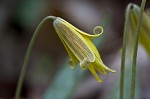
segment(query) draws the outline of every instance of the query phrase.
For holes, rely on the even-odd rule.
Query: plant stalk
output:
[[[125,21],[124,28],[123,40],[122,51],[121,65],[120,76],[120,97],[119,95],[120,98],[118,99],[123,99],[124,97],[124,76],[125,68],[126,54],[126,45],[127,39],[128,27],[129,21],[128,23],[129,17],[130,6],[129,5],[126,9]]]
[[[39,32],[43,25],[47,20],[51,19],[55,20],[57,18],[54,16],[49,16],[45,18],[40,22],[40,23],[36,29],[34,33],[28,46],[24,61],[21,71],[17,85],[16,91],[15,94],[15,99],[20,99],[21,89],[22,89],[23,81],[25,77],[25,73],[26,74],[29,61],[30,58],[32,54],[32,50],[37,39]]]
[[[134,44],[133,59],[132,68],[132,72],[131,87],[131,99],[135,99],[135,92],[136,78],[136,68],[137,58],[138,44],[140,32],[140,29],[142,21],[143,13],[146,1],[147,0],[142,0],[140,11],[139,18],[138,16],[138,21],[135,33],[136,33],[135,38]]]

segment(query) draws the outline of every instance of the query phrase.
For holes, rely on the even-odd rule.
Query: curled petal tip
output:
[[[106,74],[105,70],[112,72],[116,72],[115,71],[110,69],[104,65],[101,59],[98,51],[96,47],[91,40],[93,38],[99,37],[103,32],[103,28],[101,26],[97,26],[93,29],[93,33],[95,34],[89,34],[82,31],[78,29],[66,21],[61,18],[53,16],[51,16],[51,19],[55,19],[54,20],[53,24],[56,31],[56,32],[64,45],[71,59],[70,62],[71,68],[74,68],[77,63],[80,62],[80,65],[81,69],[85,70],[86,68],[90,70],[90,71],[94,76],[99,83],[103,81],[101,79],[98,75],[96,70],[100,71],[101,73],[105,75]]]
[[[97,35],[101,35],[103,32],[103,28],[100,26],[96,26],[93,31],[94,34]]]

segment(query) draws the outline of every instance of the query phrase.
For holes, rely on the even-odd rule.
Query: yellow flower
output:
[[[140,30],[141,34],[140,32],[140,39],[139,40],[140,44],[142,44],[144,48],[145,48],[149,55],[150,55],[150,45],[149,47],[150,41],[150,16],[146,13],[144,11],[143,15],[142,24]],[[132,34],[135,33],[136,27],[138,21],[138,17],[140,12],[140,7],[135,4],[131,4],[128,6],[131,6],[131,9],[129,13],[130,13],[129,16],[130,14],[129,18],[130,16],[130,23],[131,21],[129,28],[131,31],[130,35],[131,37],[129,38],[134,39],[135,35],[136,34]]]
[[[78,29],[66,21],[59,17],[57,17],[54,20],[53,24],[56,31],[60,39],[64,45],[70,57],[70,63],[73,69],[77,63],[80,62],[80,66],[83,70],[84,69],[88,68],[95,77],[96,78],[98,82],[102,82],[102,81],[98,76],[96,72],[97,71],[105,75],[106,74],[105,70],[109,71],[110,72],[114,72],[116,71],[112,70],[105,66],[101,59],[101,58],[97,49],[93,43],[92,43],[91,39],[100,36],[103,31],[103,28],[99,26],[95,27],[94,32],[97,34],[91,35],[86,33]]]

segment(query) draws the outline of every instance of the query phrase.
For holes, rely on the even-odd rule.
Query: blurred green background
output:
[[[96,45],[105,64],[109,67],[118,71],[114,74],[109,73],[105,76],[100,75],[103,80],[103,83],[98,83],[88,70],[83,71],[78,66],[73,70],[68,67],[68,57],[67,53],[58,37],[53,28],[51,20],[46,23],[41,30],[38,40],[35,45],[32,56],[30,60],[29,67],[25,78],[21,95],[22,99],[118,99],[119,85],[120,68],[120,64],[121,56],[120,51],[122,44],[123,32],[125,9],[128,3],[132,2],[140,5],[141,0],[85,0],[1,0],[0,3],[0,99],[13,99],[17,82],[23,62],[24,57],[30,40],[37,26],[41,20],[47,16],[51,15],[58,16],[66,20],[78,28],[88,33],[92,33],[94,27],[101,24],[104,28],[104,34],[98,38],[93,41]],[[138,69],[137,92],[138,92],[137,97],[139,99],[150,99],[150,85],[149,87],[150,79],[149,77],[150,73],[149,59],[144,49],[140,45],[139,52],[138,65],[139,65]],[[127,68],[127,75],[125,86],[127,86],[126,96],[130,96],[129,91],[131,74],[130,75],[131,69]],[[150,8],[150,2],[147,0],[146,8]],[[128,99],[127,97],[124,99]]]

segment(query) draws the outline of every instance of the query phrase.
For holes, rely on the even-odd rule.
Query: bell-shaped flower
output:
[[[140,30],[140,36],[139,41],[141,45],[145,48],[149,55],[150,55],[150,44],[149,46],[150,42],[150,17],[145,11],[143,14],[142,24]],[[130,42],[131,44],[132,42],[131,47],[133,43],[132,43],[134,39],[135,39],[135,32],[138,20],[138,18],[140,11],[140,7],[135,4],[130,4],[127,6],[130,6],[129,17],[129,23],[130,21],[129,28],[129,32],[130,32],[128,36],[130,39],[129,43]]]
[[[80,63],[80,67],[83,69],[84,69],[88,68],[92,74],[93,74],[98,82],[100,82],[102,81],[97,74],[97,71],[105,75],[106,73],[106,71],[112,72],[116,72],[114,70],[110,69],[104,65],[103,61],[102,61],[99,53],[97,49],[91,40],[92,38],[96,38],[96,37],[100,36],[103,31],[103,28],[99,26],[98,26],[94,28],[94,33],[96,34],[90,35],[92,34],[88,34],[78,29],[66,21],[59,17],[57,17],[55,18],[53,24],[55,29],[59,37],[67,51],[70,57],[70,65],[71,65],[73,69],[77,63]]]

